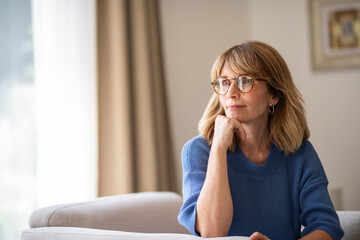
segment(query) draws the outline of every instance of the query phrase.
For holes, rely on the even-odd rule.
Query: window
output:
[[[52,1],[42,0],[0,0],[0,239],[20,239],[20,234],[23,229],[28,228],[29,215],[37,208],[56,204],[87,200],[97,196],[97,114],[95,16],[95,0],[56,0]]]
[[[33,66],[33,52],[31,10],[31,2],[26,0],[0,0],[0,27],[1,31],[0,40],[0,156],[0,239],[18,239],[20,235],[21,229],[25,228],[28,224],[29,214],[35,209],[36,203],[36,185],[35,180],[36,158],[36,135],[35,112],[35,98]]]

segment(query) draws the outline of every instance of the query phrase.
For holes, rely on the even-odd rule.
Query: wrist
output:
[[[228,149],[228,148],[229,147],[224,144],[219,143],[215,142],[213,142],[211,146],[211,152],[215,152],[219,154],[226,154]]]

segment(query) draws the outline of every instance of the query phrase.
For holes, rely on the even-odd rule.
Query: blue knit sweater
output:
[[[273,144],[265,163],[260,166],[254,164],[246,158],[238,146],[233,153],[227,152],[228,175],[234,210],[232,223],[228,235],[233,236],[250,236],[253,232],[258,231],[273,240],[286,240],[297,239],[315,230],[320,229],[330,234],[334,240],[341,239],[344,233],[341,227],[327,190],[328,182],[322,165],[310,141],[305,141],[295,155],[286,155]],[[206,140],[202,136],[197,136],[185,144],[182,151],[183,177],[183,196],[184,202],[178,217],[179,222],[195,235],[199,234],[195,231],[196,209],[197,200],[205,179],[210,149]],[[301,224],[306,228],[301,231]]]

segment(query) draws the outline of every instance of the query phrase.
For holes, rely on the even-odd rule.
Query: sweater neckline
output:
[[[269,153],[263,165],[258,165],[250,161],[241,150],[239,146],[236,146],[234,153],[229,152],[227,157],[228,163],[236,169],[236,172],[256,180],[263,180],[274,172],[277,166],[280,161],[280,156],[276,146],[273,142],[272,144]]]

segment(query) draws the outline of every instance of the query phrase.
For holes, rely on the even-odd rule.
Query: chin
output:
[[[243,117],[245,116],[241,116],[234,114],[226,114],[227,117],[233,119],[234,119],[240,122],[245,122],[249,119],[245,118]]]

